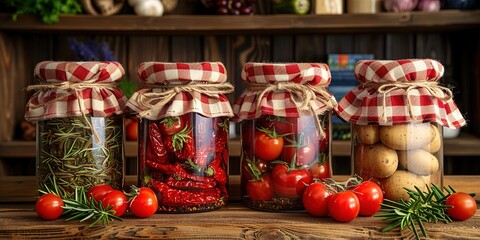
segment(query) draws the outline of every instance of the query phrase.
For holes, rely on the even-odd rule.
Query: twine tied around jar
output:
[[[148,84],[143,86],[153,89],[165,89],[161,92],[140,92],[137,97],[137,102],[142,106],[147,109],[142,111],[138,113],[139,117],[145,117],[153,109],[161,109],[167,104],[178,94],[182,92],[196,92],[210,96],[222,94],[226,94],[230,93],[234,91],[233,85],[227,82],[223,83],[198,83],[192,82],[185,85],[160,85]]]
[[[445,101],[449,101],[452,99],[453,95],[452,91],[449,88],[441,86],[436,82],[430,81],[417,81],[413,82],[405,82],[385,83],[371,82],[367,82],[362,85],[365,88],[375,89],[379,93],[383,95],[382,110],[382,118],[385,123],[387,121],[386,110],[387,105],[386,102],[386,95],[394,90],[398,90],[403,89],[406,93],[406,98],[405,100],[408,107],[410,117],[416,119],[413,113],[413,107],[410,92],[415,89],[425,89],[431,96]]]
[[[258,92],[258,100],[256,108],[260,111],[261,105],[261,101],[266,93],[270,92],[279,91],[285,91],[291,93],[290,98],[293,103],[294,103],[298,110],[303,111],[307,111],[311,112],[314,117],[320,138],[322,139],[325,137],[325,133],[318,117],[312,105],[313,101],[319,101],[327,106],[328,109],[335,107],[330,100],[331,96],[329,92],[323,87],[313,86],[305,84],[301,84],[292,82],[281,82],[273,84],[249,83],[248,86],[248,90],[254,92]],[[300,104],[294,97],[294,96],[303,101]]]
[[[85,111],[85,107],[81,100],[80,91],[84,89],[91,88],[108,89],[112,89],[116,87],[116,84],[112,83],[101,83],[81,82],[73,83],[68,81],[64,81],[66,82],[31,85],[27,87],[27,91],[43,89],[59,89],[67,91],[73,91],[77,99],[78,105],[79,105],[79,109],[87,125],[92,132],[94,138],[97,143],[100,143],[101,139],[100,137],[86,116]],[[33,105],[33,110],[38,108],[43,107],[54,102],[60,101],[70,96],[66,94],[46,102],[37,105]]]

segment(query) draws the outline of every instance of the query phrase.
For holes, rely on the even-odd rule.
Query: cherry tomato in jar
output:
[[[90,199],[93,197],[96,201],[101,201],[107,193],[113,190],[114,190],[113,187],[107,184],[98,184],[89,189],[87,193],[87,198]]]
[[[328,190],[324,184],[320,182],[315,182],[307,186],[303,194],[302,201],[304,207],[311,215],[316,216],[328,216],[329,212],[328,213],[328,208],[329,198],[334,194]]]
[[[277,135],[275,131],[270,131],[265,129],[262,131],[258,130],[255,134],[254,147],[254,153],[256,157],[261,159],[265,161],[270,161],[274,160],[279,157],[282,151],[284,145],[284,141],[282,137]]]
[[[119,217],[123,215],[126,211],[128,207],[128,201],[126,196],[122,191],[118,190],[113,190],[105,194],[105,195],[101,201],[103,206],[106,208],[111,205],[111,209],[115,211],[114,215]]]
[[[331,196],[328,204],[328,210],[333,219],[340,222],[349,222],[356,218],[359,213],[360,209],[360,205],[359,201],[357,197],[353,192],[349,191],[340,192],[335,194]]]
[[[176,116],[174,117],[167,117],[162,119],[159,123],[159,127],[162,134],[167,135],[172,135],[181,131],[185,126],[185,121],[183,117],[181,116]]]
[[[360,204],[360,208],[359,215],[362,216],[372,216],[380,210],[381,206],[380,204],[383,202],[383,194],[382,190],[379,185],[371,181],[365,181],[350,190],[354,192],[357,197]]]
[[[294,160],[296,161],[296,165],[298,166],[309,165],[312,163],[315,158],[315,146],[311,143],[300,146],[284,146],[282,153],[282,158],[284,162],[290,163]]]
[[[298,132],[298,127],[297,122],[298,118],[292,117],[276,117],[276,118],[273,125],[275,130],[278,134],[292,134],[296,135]]]
[[[299,197],[297,193],[301,194],[308,184],[310,184],[313,180],[310,174],[307,169],[289,169],[288,165],[282,164],[276,164],[273,168],[272,172],[273,184],[276,194],[281,197],[290,198],[294,198]]]
[[[274,190],[272,182],[272,178],[270,174],[266,173],[267,174],[264,174],[260,180],[249,180],[246,185],[246,192],[249,197],[251,200],[268,201],[272,200],[274,194]]]
[[[477,205],[475,199],[467,193],[459,192],[451,194],[449,197],[447,197],[445,205],[452,206],[452,208],[446,209],[447,213],[451,218],[462,221],[466,220],[470,218],[474,215],[477,210]]]
[[[142,187],[138,189],[138,194],[134,196],[134,197],[130,199],[129,208],[133,215],[137,217],[144,218],[149,217],[154,214],[157,210],[158,206],[158,202],[157,197],[154,191],[151,189],[147,187]]]
[[[50,193],[49,193],[42,195],[37,201],[35,205],[35,210],[37,214],[41,219],[48,220],[53,220],[58,218],[62,215],[64,208],[63,210],[64,203],[62,199],[58,196],[54,194]]]
[[[320,179],[331,178],[330,171],[330,167],[328,161],[324,161],[322,164],[320,161],[316,161],[309,169],[309,170],[313,178]]]

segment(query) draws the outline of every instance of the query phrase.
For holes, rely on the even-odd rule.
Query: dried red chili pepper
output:
[[[222,159],[223,159],[221,154],[217,154],[215,159],[211,162],[208,168],[207,172],[212,172],[213,170],[213,177],[217,183],[217,184],[221,191],[223,193],[227,196],[228,192],[226,185],[228,180],[227,174],[223,166],[222,165]]]
[[[186,170],[184,169],[180,163],[168,164],[163,164],[153,161],[146,159],[146,163],[151,167],[155,169],[157,169],[161,171],[165,174],[178,176],[178,177],[182,179],[186,178],[188,174]]]
[[[195,149],[192,131],[192,127],[187,124],[184,129],[172,135],[168,135],[164,137],[163,141],[164,145],[169,152],[174,153],[178,160],[184,161],[193,159],[195,154]]]
[[[151,160],[153,160],[160,163],[168,163],[169,161],[169,155],[166,149],[162,140],[162,136],[160,132],[159,128],[156,122],[153,122],[149,124],[149,129],[150,129],[148,145],[147,152],[147,158]]]
[[[228,134],[229,129],[228,122],[228,118],[219,118],[221,117],[217,118],[213,121],[214,126],[213,127],[214,129],[213,136],[212,136],[215,141],[215,152],[220,153],[225,149],[227,148]]]
[[[191,206],[203,204],[214,203],[220,199],[220,191],[217,189],[206,189],[201,191],[195,192],[180,190],[171,188],[166,184],[162,182],[158,181],[152,179],[151,183],[153,188],[160,193],[159,198],[159,204],[167,206]]]
[[[169,187],[182,190],[195,190],[210,189],[214,188],[216,184],[215,182],[207,181],[202,181],[184,180],[180,180],[173,177],[168,177],[165,182]]]

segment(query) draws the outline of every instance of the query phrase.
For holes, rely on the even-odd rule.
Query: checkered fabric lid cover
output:
[[[319,89],[326,89],[331,81],[331,75],[328,65],[320,63],[255,63],[251,62],[243,65],[242,78],[248,85],[255,84],[266,84],[295,83],[312,87]],[[299,110],[292,99],[298,101],[302,101],[296,95],[284,90],[277,90],[268,92],[260,99],[259,92],[250,90],[247,85],[247,88],[236,101],[233,106],[234,114],[233,120],[237,121],[253,119],[257,118],[263,115],[272,115],[286,117],[297,117],[313,114],[309,111],[303,110]],[[333,95],[325,91],[326,97],[316,95],[318,98],[311,101],[311,105],[316,114],[321,114],[336,107],[337,103]],[[256,108],[259,101],[261,101],[260,108]],[[321,102],[320,98],[324,99]]]
[[[149,108],[140,103],[140,99],[142,94],[157,93],[161,93],[169,90],[163,86],[184,86],[190,84],[197,84],[207,83],[213,87],[225,83],[227,79],[226,70],[223,64],[219,62],[174,63],[168,62],[144,62],[139,65],[137,73],[140,81],[149,86],[143,87],[136,91],[128,101],[127,106],[137,113],[146,112],[145,118],[152,120],[157,120],[171,116],[179,116],[187,113],[194,112],[199,113],[207,117],[218,117],[225,116],[229,117],[233,116],[232,108],[228,99],[224,94],[207,94],[196,91],[179,91],[175,95],[169,102],[160,108]]]
[[[385,125],[430,122],[435,122],[449,128],[459,128],[467,123],[466,122],[452,98],[448,96],[448,92],[440,89],[432,89],[421,85],[425,83],[436,88],[438,82],[443,75],[444,71],[443,65],[437,61],[429,59],[405,59],[403,60],[362,60],[357,62],[355,66],[355,77],[361,84],[350,91],[340,100],[337,111],[339,116],[350,123],[360,125],[374,124]],[[385,85],[405,85],[399,88],[393,87],[388,91],[381,93],[375,88],[367,87],[371,83],[377,83]],[[415,84],[420,84],[416,87],[411,86]]]
[[[89,114],[95,117],[107,117],[122,114],[127,100],[122,91],[115,86],[114,83],[121,80],[124,74],[124,68],[117,62],[68,62],[44,61],[37,64],[34,70],[34,77],[41,84],[29,86],[37,90],[31,97],[26,105],[25,114],[26,119],[32,121],[64,117],[80,116],[84,114]]]

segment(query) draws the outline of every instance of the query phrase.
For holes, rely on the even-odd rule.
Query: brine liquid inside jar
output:
[[[315,179],[331,178],[330,133],[331,128],[330,121],[330,113],[318,116],[326,137],[321,139],[314,116],[288,117],[281,117],[269,115],[265,115],[254,120],[244,120],[241,125],[241,144],[242,148],[241,157],[241,183],[244,201],[249,208],[268,211],[297,210],[303,209],[301,196],[307,184],[311,183]]]
[[[159,200],[159,212],[174,212],[181,213],[209,211],[217,209],[225,205],[228,201],[228,135],[229,121],[228,117],[209,118],[197,113],[189,113],[176,117],[168,117],[158,120],[140,119],[139,130],[139,182],[141,186],[150,186],[156,193]]]
[[[61,194],[68,198],[73,198],[75,188],[80,188],[88,189],[98,184],[107,184],[116,189],[122,189],[124,177],[123,120],[123,116],[99,117],[92,117],[87,115],[86,117],[81,116],[75,117],[55,118],[39,121],[37,125],[37,177],[40,190],[54,189],[54,183],[58,188]],[[95,134],[91,131],[93,126]]]
[[[389,126],[369,125],[353,125],[353,152],[354,172],[365,180],[371,180],[379,183],[384,192],[384,197],[388,199],[396,201],[400,199],[406,200],[410,198],[404,188],[406,188],[414,190],[415,186],[422,190],[427,190],[426,187],[432,184],[442,187],[443,169],[443,152],[442,127],[435,123],[421,123],[417,124],[401,124]]]

